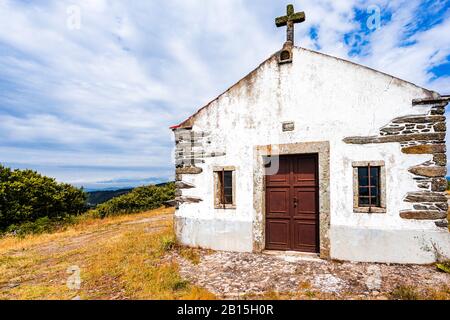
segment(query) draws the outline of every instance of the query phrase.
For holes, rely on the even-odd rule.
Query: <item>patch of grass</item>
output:
[[[215,299],[215,296],[206,290],[192,285],[180,276],[178,265],[168,257],[167,251],[174,248],[174,238],[171,219],[165,220],[163,228],[156,232],[148,232],[148,223],[126,224],[159,215],[172,214],[174,209],[160,209],[155,211],[129,216],[110,217],[103,220],[87,218],[61,232],[52,234],[32,235],[21,238],[9,236],[0,240],[0,299],[71,299],[78,296],[82,299],[183,299],[204,300]],[[79,266],[82,285],[79,290],[70,290],[66,284],[69,275],[67,271],[70,266]],[[90,240],[89,236],[95,236],[95,241]]]
[[[312,287],[311,283],[308,281],[302,281],[304,282],[300,282],[299,287],[300,290],[310,290]]]
[[[176,239],[175,235],[171,234],[161,237],[160,242],[160,250],[164,252],[172,251],[176,246]]]
[[[436,264],[436,267],[440,270],[447,273],[450,273],[450,261],[446,261],[441,263]]]
[[[263,294],[265,295],[259,297],[263,300],[281,300],[282,298],[282,294],[274,290],[270,290]]]
[[[306,297],[309,297],[307,298],[312,299],[316,297],[316,293],[312,291],[308,290],[305,292]]]
[[[94,215],[88,214],[76,217],[76,222],[62,229],[49,234],[28,234],[23,237],[19,237],[11,235],[6,235],[0,238],[0,255],[1,255],[8,251],[21,251],[46,243],[50,243],[65,239],[82,234],[94,232],[110,228],[112,226],[118,226],[125,223],[142,219],[151,218],[156,216],[173,214],[173,208],[162,208],[133,215],[123,215],[111,217],[104,219],[100,219]]]
[[[69,226],[77,223],[81,217],[71,216],[66,216],[61,218],[55,219],[51,219],[47,217],[43,217],[31,222],[26,222],[19,225],[11,225],[7,228],[6,233],[15,236],[22,238],[32,234],[38,235],[40,234],[49,233],[66,230]]]
[[[390,294],[392,299],[397,300],[420,300],[420,296],[419,294],[414,287],[401,285],[397,287]]]
[[[120,240],[107,245],[93,257],[89,261],[85,277],[86,281],[85,286],[94,289],[99,287],[97,281],[106,277],[113,277],[116,283],[125,297],[133,299],[182,299],[186,297],[195,295],[199,299],[210,299],[214,296],[205,290],[196,288],[180,277],[178,270],[178,266],[175,262],[163,260],[166,252],[174,246],[172,228],[168,227],[165,231],[156,234],[147,234],[144,230],[131,232],[122,235]],[[98,292],[97,297],[103,298],[103,294]],[[195,288],[195,292],[191,291]]]
[[[198,265],[200,262],[200,255],[197,249],[185,247],[178,247],[178,251],[180,255],[181,256],[195,265]]]
[[[450,286],[446,286],[444,287],[436,290],[436,289],[431,290],[431,292],[429,292],[425,299],[436,300],[450,300]]]

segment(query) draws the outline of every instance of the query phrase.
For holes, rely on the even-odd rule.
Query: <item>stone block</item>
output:
[[[402,148],[402,152],[406,154],[428,154],[445,153],[446,151],[446,145],[444,144],[420,144],[422,145],[411,146]]]
[[[445,167],[437,166],[429,167],[421,166],[417,166],[409,169],[409,172],[416,175],[424,177],[428,177],[432,178],[439,177],[445,177],[447,173],[447,168]]]
[[[446,218],[447,214],[446,212],[438,211],[402,211],[400,214],[401,218],[405,219],[424,220],[437,220]]]

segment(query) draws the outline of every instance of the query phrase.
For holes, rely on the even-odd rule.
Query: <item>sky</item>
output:
[[[169,127],[180,122],[232,85],[281,48],[285,40],[285,29],[276,29],[274,18],[285,14],[287,3],[293,3],[296,11],[306,11],[306,22],[296,26],[296,45],[329,54],[371,67],[443,94],[450,94],[450,1],[321,0],[307,1],[237,0],[84,0],[60,1],[0,0],[0,163],[13,168],[30,168],[61,181],[92,189],[127,187],[173,180],[173,137]]]

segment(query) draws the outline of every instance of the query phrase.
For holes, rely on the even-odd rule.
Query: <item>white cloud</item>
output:
[[[152,1],[82,0],[75,2],[81,9],[81,30],[67,29],[67,9],[74,1],[23,2],[2,0],[0,6],[0,89],[6,89],[0,96],[0,161],[11,163],[60,168],[67,166],[119,168],[115,170],[96,174],[93,170],[81,169],[76,179],[71,178],[74,172],[61,169],[52,172],[60,179],[67,181],[107,180],[133,176],[133,166],[144,178],[165,175],[169,178],[172,167],[170,156],[172,146],[169,126],[177,123],[223,91],[281,47],[285,34],[285,29],[276,29],[273,19],[285,13],[285,3],[266,0],[256,2],[240,0],[190,0]],[[419,1],[377,1],[369,2],[393,13],[392,19],[379,30],[366,36],[369,43],[364,49],[365,57],[349,57],[351,48],[343,42],[346,34],[359,31],[361,21],[355,21],[355,8],[366,11],[368,4],[360,0],[325,0],[311,1],[299,0],[294,2],[297,9],[306,11],[307,22],[296,27],[297,44],[314,49],[317,44],[322,52],[354,60],[445,93],[450,81],[448,77],[435,78],[429,71],[431,67],[444,61],[450,53],[450,20],[448,16],[441,23],[427,30],[419,30],[409,38],[415,43],[407,47],[401,47],[404,36],[415,27]],[[436,2],[429,10],[435,12],[442,10],[443,2]],[[317,40],[310,39],[310,27],[317,28]]]

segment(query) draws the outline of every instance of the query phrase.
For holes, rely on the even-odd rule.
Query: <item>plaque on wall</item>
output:
[[[282,124],[282,128],[283,132],[287,132],[294,131],[295,129],[295,123],[293,122],[285,122]]]

